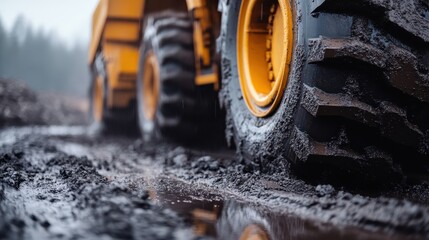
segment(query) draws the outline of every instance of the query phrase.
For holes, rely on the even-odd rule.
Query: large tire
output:
[[[105,88],[106,78],[101,72],[100,74],[95,67],[91,69],[91,79],[89,91],[89,110],[88,114],[89,120],[92,125],[102,125],[106,118],[106,98],[105,96],[106,92]]]
[[[123,109],[109,109],[107,105],[108,83],[108,79],[101,53],[97,56],[96,63],[91,70],[91,81],[89,91],[89,122],[92,128],[92,130],[98,133],[114,133],[133,132],[133,128],[136,124],[136,114],[133,105]],[[99,112],[97,116],[96,112]]]
[[[212,124],[218,113],[217,98],[212,86],[199,87],[195,85],[195,65],[193,39],[193,24],[187,15],[170,11],[167,11],[149,16],[147,20],[140,49],[140,56],[139,71],[137,83],[137,106],[140,130],[145,138],[152,140],[167,139],[185,141],[193,141],[201,132]],[[148,58],[153,58],[156,66],[152,66],[158,73],[153,84],[159,86],[153,91],[145,91],[144,76],[149,67],[145,64]],[[155,105],[148,104],[155,110],[144,113],[147,109],[148,99],[144,94],[153,94],[157,96]]]
[[[291,1],[294,12],[294,47],[288,83],[281,102],[276,112],[266,118],[254,117],[247,108],[242,96],[237,68],[237,23],[242,0],[222,2],[222,64],[223,86],[220,97],[227,113],[227,135],[234,139],[240,154],[246,159],[263,166],[270,166],[274,162],[288,160],[301,176],[325,180],[373,181],[401,179],[403,169],[408,170],[429,162],[429,104],[429,41],[428,6],[417,0],[403,1],[349,0]]]

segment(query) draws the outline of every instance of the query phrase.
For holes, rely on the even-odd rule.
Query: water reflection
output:
[[[291,215],[278,213],[247,203],[231,199],[224,199],[219,195],[208,193],[201,189],[197,190],[192,187],[182,183],[166,183],[165,181],[155,189],[151,189],[151,198],[162,206],[168,207],[188,218],[193,225],[195,234],[202,237],[211,237],[222,240],[300,240],[319,239],[323,240],[340,239],[408,239],[421,239],[416,236],[409,236],[388,234],[379,232],[372,232],[350,227],[346,228],[341,228],[336,226],[305,220]]]

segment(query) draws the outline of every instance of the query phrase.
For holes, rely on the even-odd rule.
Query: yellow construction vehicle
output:
[[[415,169],[429,161],[429,41],[428,6],[424,1],[338,0],[156,0],[101,0],[94,14],[89,60],[93,75],[91,87],[91,114],[94,121],[112,124],[136,117],[142,133],[150,138],[157,137],[192,140],[216,121],[219,105],[226,113],[226,134],[229,144],[234,142],[240,155],[254,166],[281,166],[291,164],[299,175],[314,177],[342,176],[348,179],[390,179],[400,176],[403,169]]]

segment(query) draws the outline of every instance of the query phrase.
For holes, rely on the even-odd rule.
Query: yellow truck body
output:
[[[141,26],[141,21],[143,13],[144,0],[127,0],[125,5],[123,0],[101,0],[98,5],[93,15],[92,36],[90,44],[89,57],[89,64],[93,66],[98,52],[102,49],[103,55],[105,61],[108,80],[108,85],[107,104],[109,108],[122,108],[127,107],[132,100],[135,99],[135,85],[138,68],[138,57]]]
[[[203,42],[203,31],[212,25],[207,19],[200,19],[208,16],[205,8],[206,4],[205,0],[172,1],[166,0],[155,1],[135,0],[100,0],[93,15],[92,32],[88,59],[90,67],[94,65],[98,53],[102,53],[105,64],[107,79],[107,107],[111,109],[115,108],[119,109],[128,107],[136,97],[135,89],[138,70],[139,42],[140,44],[142,33],[142,26],[145,15],[152,12],[158,12],[169,8],[184,11],[195,11],[196,14],[203,15],[199,17],[195,24],[196,59],[198,66],[195,82],[199,85],[214,84],[217,89],[217,66],[211,61],[212,57]],[[199,71],[204,68],[210,69],[213,71]],[[205,66],[200,66],[200,62]]]

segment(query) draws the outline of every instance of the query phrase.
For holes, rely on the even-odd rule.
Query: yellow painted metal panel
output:
[[[215,90],[218,90],[219,85],[217,65],[214,60],[214,53],[213,51],[215,42],[214,41],[213,21],[216,13],[212,13],[212,9],[209,3],[213,5],[213,1],[201,0],[187,0],[187,5],[189,10],[192,14],[194,21],[193,27],[194,31],[193,35],[196,70],[195,85],[201,85],[214,84]]]
[[[206,6],[206,1],[204,0],[186,0],[187,6],[189,11],[191,11],[197,8],[201,8]]]
[[[144,0],[108,0],[109,2],[108,13],[108,17],[111,18],[134,19],[139,19],[142,17]]]
[[[121,74],[137,74],[138,68],[138,61],[139,49],[131,47],[125,45],[113,44],[106,44],[104,49],[105,57],[108,67],[112,66],[113,70],[112,75],[118,76]],[[112,82],[113,86],[119,85],[119,80]]]
[[[104,37],[107,41],[111,40],[115,41],[132,42],[136,42],[139,40],[140,30],[140,24],[137,22],[112,21],[109,21],[106,25],[104,32]]]
[[[122,91],[125,90],[131,90],[135,89],[135,84],[137,76],[138,66],[138,62],[139,50],[137,47],[133,47],[122,44],[118,44],[104,43],[104,48],[103,50],[105,58],[107,62],[107,71],[109,78],[109,89],[110,89],[108,97],[108,107],[126,107],[121,105],[129,100],[121,100],[113,95],[113,92],[119,89]],[[133,99],[135,94],[133,90],[128,94],[121,92],[121,97],[126,95],[125,99]],[[133,78],[129,77],[131,76],[136,76]]]
[[[124,20],[134,20],[138,22],[142,19],[143,11],[145,0],[100,0],[95,11],[93,15],[92,37],[91,38],[89,53],[89,63],[91,64],[94,62],[97,51],[102,41],[102,37],[104,33],[106,25],[111,21]],[[134,28],[129,34],[135,34]]]
[[[92,33],[89,50],[89,62],[91,65],[94,61],[96,53],[99,47],[101,38],[103,31],[108,12],[108,1],[106,0],[100,0],[95,11],[94,12],[92,22]]]
[[[120,54],[119,65],[122,73],[137,73],[138,69],[138,65],[139,51],[137,48],[125,48],[123,50]]]

